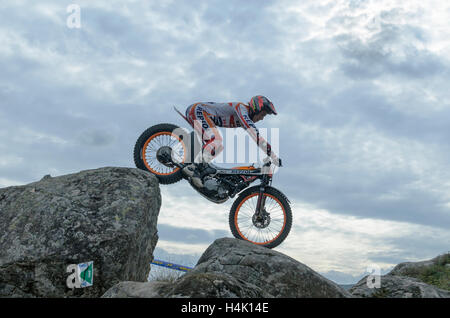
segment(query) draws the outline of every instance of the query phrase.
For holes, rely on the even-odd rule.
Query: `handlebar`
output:
[[[267,157],[263,159],[263,164],[264,162],[263,166],[267,167],[271,165],[272,163],[272,161],[270,157]],[[279,163],[279,167],[282,167],[282,160],[279,158],[278,157]]]

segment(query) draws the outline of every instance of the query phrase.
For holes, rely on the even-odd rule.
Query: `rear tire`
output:
[[[174,166],[170,167],[163,164],[156,158],[156,151],[163,146],[174,146],[177,151],[182,151],[179,157],[181,163],[186,162],[186,158],[190,158],[190,141],[185,143],[186,139],[191,139],[190,134],[186,131],[185,133],[181,133],[180,127],[172,124],[164,123],[150,127],[142,133],[136,142],[133,154],[136,167],[140,169],[148,171],[156,175],[161,184],[170,184],[178,182],[183,178],[181,168]]]
[[[253,221],[252,217],[256,206],[255,200],[257,200],[259,192],[259,186],[254,186],[243,191],[232,205],[229,215],[229,226],[234,237],[251,242],[251,243],[269,248],[274,248],[283,242],[289,233],[292,225],[292,212],[287,198],[279,191],[272,187],[266,187],[264,194],[266,198],[266,210],[270,215],[269,224],[262,228],[258,228]]]

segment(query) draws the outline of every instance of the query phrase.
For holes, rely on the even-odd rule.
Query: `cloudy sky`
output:
[[[54,176],[105,166],[133,167],[132,152],[135,141],[143,130],[162,121],[184,126],[184,121],[172,110],[173,104],[182,109],[197,101],[248,101],[252,95],[262,94],[273,100],[279,116],[269,116],[257,127],[280,128],[280,153],[284,166],[276,175],[273,183],[291,199],[294,221],[290,235],[278,249],[322,273],[358,276],[372,263],[385,270],[400,262],[427,259],[449,250],[450,244],[450,124],[450,5],[447,1],[339,0],[293,1],[230,0],[100,1],[18,1],[0,3],[0,187],[30,183],[49,173]],[[227,216],[232,201],[218,206],[199,196],[184,181],[174,185],[161,187],[163,198],[159,222],[159,250],[176,255],[199,255],[214,239],[230,235]],[[71,12],[66,9],[72,4],[80,6],[80,28],[71,28]]]

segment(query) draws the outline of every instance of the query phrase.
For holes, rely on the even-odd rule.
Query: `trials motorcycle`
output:
[[[273,174],[271,167],[270,152],[264,160],[261,168],[254,165],[248,166],[241,166],[228,169],[209,163],[215,172],[204,177],[202,188],[196,187],[189,178],[182,173],[182,169],[194,162],[196,156],[201,149],[201,142],[194,131],[190,131],[168,123],[161,123],[146,129],[137,140],[134,149],[134,161],[137,168],[151,172],[156,176],[161,184],[173,184],[185,178],[197,192],[207,199],[218,204],[222,203],[238,195],[229,212],[229,226],[234,237],[269,248],[274,248],[285,240],[292,226],[292,214],[288,198],[279,190],[271,186]],[[250,186],[255,180],[260,180],[260,185]],[[189,123],[186,117],[175,108],[178,113]]]

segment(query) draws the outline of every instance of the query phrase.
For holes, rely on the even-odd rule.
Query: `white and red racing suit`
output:
[[[216,127],[232,128],[241,127],[247,131],[250,136],[265,153],[271,148],[270,144],[262,137],[259,134],[259,132],[254,123],[250,118],[249,113],[249,106],[240,102],[221,103],[209,102],[201,102],[190,105],[186,110],[186,116],[189,122],[196,132],[202,136],[203,144],[203,157],[204,161],[209,162],[217,156],[223,150],[222,137],[219,131]],[[272,160],[275,165],[279,165],[278,157],[270,150],[270,155]]]

